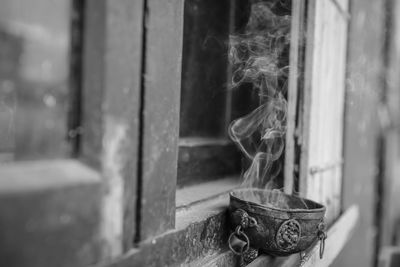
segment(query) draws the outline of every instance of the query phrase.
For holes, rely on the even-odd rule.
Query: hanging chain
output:
[[[242,254],[248,251],[250,246],[250,242],[248,236],[241,230],[241,226],[237,226],[234,232],[232,233],[231,234],[228,240],[228,244],[230,249],[235,255],[242,256]],[[245,242],[247,244],[243,246],[240,251],[235,250],[232,245],[233,241],[233,240],[235,237]]]
[[[245,266],[256,258],[258,257],[258,250],[250,247],[250,241],[248,237],[243,230],[247,228],[254,227],[257,225],[257,221],[252,217],[247,214],[244,210],[240,209],[234,212],[240,216],[240,221],[239,225],[235,229],[235,230],[229,237],[228,241],[228,245],[231,251],[236,255],[240,256],[240,266]],[[233,245],[235,237],[236,238],[246,243],[240,249],[240,251],[235,249]]]
[[[325,248],[325,241],[327,237],[327,235],[325,229],[325,224],[326,223],[322,222],[318,225],[318,230],[317,234],[318,238],[320,241],[320,249],[319,254],[321,260],[323,257],[324,252]]]

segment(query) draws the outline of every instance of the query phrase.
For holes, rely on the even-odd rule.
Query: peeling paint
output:
[[[106,257],[114,257],[120,255],[122,251],[123,215],[123,191],[124,183],[122,170],[124,165],[124,158],[121,152],[126,139],[128,126],[124,123],[119,122],[113,118],[109,117],[105,119],[105,133],[103,139],[103,152],[102,161],[104,181],[104,192],[102,212],[102,224],[101,231],[104,242],[103,252]]]

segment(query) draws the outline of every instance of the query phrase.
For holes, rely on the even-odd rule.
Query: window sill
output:
[[[209,182],[205,182],[197,185],[185,187],[177,190],[176,195],[176,199],[177,213],[185,209],[189,208],[193,205],[215,198],[225,193],[227,193],[240,185],[239,177],[229,177]]]
[[[13,195],[21,193],[25,194],[31,192],[42,192],[48,190],[85,185],[96,184],[100,184],[100,176],[94,171],[75,160],[43,160],[39,161],[32,161],[8,163],[1,166],[0,171],[0,196]]]
[[[176,225],[174,229],[153,238],[145,240],[137,245],[138,247],[117,258],[110,261],[101,263],[96,267],[154,266],[172,266],[202,261],[213,258],[224,253],[227,249],[226,241],[229,234],[229,228],[227,220],[227,209],[229,202],[229,198],[227,192],[239,185],[237,177],[230,178],[222,179],[200,185],[185,188],[177,190],[177,202],[179,206],[176,213]]]
[[[184,195],[191,197],[177,200],[182,206],[177,209],[176,218],[176,228],[152,239],[146,240],[139,244],[137,248],[133,249],[124,255],[109,262],[103,262],[95,267],[154,266],[171,266],[189,264],[193,266],[234,266],[237,259],[228,249],[226,243],[229,233],[229,227],[227,219],[227,209],[229,202],[229,198],[226,192],[234,188],[234,180],[228,179],[224,183],[203,194],[207,199],[201,202],[199,198],[200,186],[185,189],[188,191],[177,192],[177,198]],[[339,253],[350,236],[358,219],[358,207],[351,207],[329,228],[325,252],[323,260],[319,260],[319,243],[306,253],[307,260],[303,266],[328,266]],[[276,258],[262,255],[247,266],[297,266],[299,262],[299,254],[288,257]],[[335,240],[328,237],[334,236]],[[213,183],[210,183],[207,188]]]
[[[5,261],[7,266],[66,266],[83,266],[96,261],[100,252],[98,233],[100,220],[101,186],[99,174],[75,160],[49,160],[45,161],[23,162],[9,163],[0,167],[0,224],[3,235],[0,241],[0,247],[4,248],[0,253],[0,258]]]
[[[352,206],[344,214],[343,213],[329,229],[327,234],[328,238],[325,244],[326,245],[323,259],[319,259],[319,241],[311,248],[303,254],[303,261],[301,261],[300,254],[295,254],[288,257],[273,257],[266,255],[261,255],[246,267],[290,267],[297,266],[308,267],[329,267],[350,238],[359,218],[359,210],[357,206]],[[207,267],[216,266],[232,266],[235,261],[234,256],[230,251],[228,251],[213,258],[200,260],[193,266],[203,266]]]

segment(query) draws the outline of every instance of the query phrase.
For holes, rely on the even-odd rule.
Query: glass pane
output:
[[[0,161],[17,159],[61,157],[71,153],[67,140],[67,116],[69,97],[68,93],[69,67],[71,4],[71,0],[1,0],[0,5]]]
[[[196,136],[209,137],[215,137],[224,136],[226,127],[225,122],[226,116],[227,94],[228,90],[227,81],[228,62],[227,53],[230,25],[230,0],[223,0],[219,1],[211,0],[186,0],[184,14],[184,32],[182,74],[181,103],[180,137]]]

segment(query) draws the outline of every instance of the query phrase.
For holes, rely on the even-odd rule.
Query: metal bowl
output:
[[[324,221],[325,209],[323,205],[307,199],[289,195],[273,190],[255,189],[251,188],[249,189],[241,189],[235,190],[230,193],[230,203],[229,208],[231,225],[233,232],[231,236],[235,236],[245,242],[247,246],[275,256],[284,256],[302,251],[310,247],[313,243],[319,239],[321,240],[326,238]],[[228,244],[231,246],[231,237]]]

